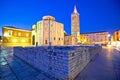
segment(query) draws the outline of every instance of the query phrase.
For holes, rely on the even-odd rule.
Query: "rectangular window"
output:
[[[21,36],[21,32],[18,32],[18,36]]]
[[[47,44],[47,40],[45,40],[45,44]]]
[[[9,35],[12,36],[13,31],[11,30],[9,30]]]
[[[27,33],[26,36],[27,37],[30,35]]]
[[[35,45],[35,35],[33,35],[32,38],[32,44]]]

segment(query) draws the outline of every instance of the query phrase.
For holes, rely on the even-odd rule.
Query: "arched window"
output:
[[[33,35],[32,38],[32,45],[35,45],[35,35]]]

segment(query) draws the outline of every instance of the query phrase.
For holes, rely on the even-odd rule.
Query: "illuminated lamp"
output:
[[[4,34],[4,36],[10,36],[8,34]]]
[[[1,40],[0,40],[1,42],[3,41]]]
[[[82,41],[79,40],[78,42],[80,43]]]
[[[26,40],[22,39],[22,42],[26,42]]]
[[[13,39],[13,42],[18,42],[18,40],[17,39]]]
[[[108,38],[109,37],[112,35],[108,34]]]

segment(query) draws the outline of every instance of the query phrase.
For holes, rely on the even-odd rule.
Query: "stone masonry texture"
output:
[[[41,70],[43,71],[49,75],[59,80],[71,80],[75,78],[84,68],[94,56],[100,52],[102,48],[99,46],[54,46],[48,47],[42,46],[40,47],[14,47],[14,55],[18,57],[26,62],[35,68],[39,69],[37,70]]]

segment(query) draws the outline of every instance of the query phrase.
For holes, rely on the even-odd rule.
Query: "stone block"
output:
[[[14,55],[20,58],[28,63],[34,67],[45,72],[46,73],[58,79],[63,80],[74,79],[83,69],[89,62],[94,56],[100,52],[102,48],[99,46],[53,46],[50,48],[51,47],[46,47],[40,46],[42,47],[23,47],[25,48],[19,47],[14,47]]]

